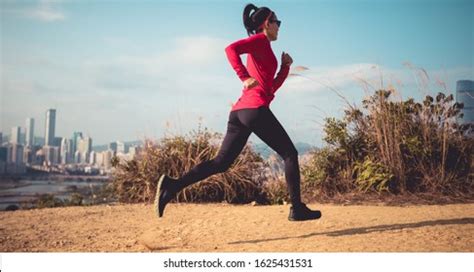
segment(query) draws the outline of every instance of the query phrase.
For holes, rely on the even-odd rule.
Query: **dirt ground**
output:
[[[287,220],[289,206],[265,206],[214,204],[168,204],[164,218],[159,219],[155,216],[151,205],[137,204],[131,205],[108,205],[84,207],[73,207],[0,212],[0,251],[7,252],[157,252],[339,252],[474,252],[474,204],[436,205],[423,205],[399,207],[370,205],[351,206],[320,204],[315,203],[307,206],[322,210],[323,218],[317,221],[291,222]]]

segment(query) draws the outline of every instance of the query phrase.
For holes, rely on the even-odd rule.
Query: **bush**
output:
[[[62,199],[57,198],[52,194],[42,194],[36,201],[36,207],[39,208],[48,208],[64,206],[64,201],[60,200]]]
[[[277,179],[273,180],[267,180],[267,181],[263,183],[262,189],[264,196],[264,203],[261,204],[263,204],[280,205],[291,202],[290,201],[289,193],[288,193],[286,181],[283,179]]]
[[[122,202],[152,202],[156,191],[157,181],[162,173],[177,179],[200,163],[214,158],[218,153],[222,135],[210,132],[206,129],[202,130],[199,127],[198,131],[193,131],[186,136],[176,136],[163,138],[157,143],[149,140],[145,141],[144,148],[134,160],[126,161],[114,160],[113,164],[116,169],[112,180],[118,200]],[[247,145],[231,167],[224,173],[216,174],[181,191],[177,196],[177,201],[190,202],[218,202],[225,201],[229,203],[246,203],[258,198],[261,193],[261,185],[265,178],[262,174],[264,165],[262,158]]]
[[[67,205],[70,206],[81,206],[83,203],[83,196],[81,194],[77,193],[72,193],[69,200],[67,201]]]
[[[53,194],[43,194],[33,203],[36,208],[51,208],[55,207],[74,206],[79,206],[83,205],[83,197],[81,194],[77,193],[72,193],[69,198],[70,199],[65,199],[63,200],[54,196]]]
[[[354,188],[351,178],[351,169],[348,167],[347,162],[342,162],[347,159],[343,150],[329,147],[325,147],[319,150],[314,150],[310,152],[311,158],[307,164],[302,167],[301,176],[302,174],[302,192],[311,196],[324,195],[328,197],[332,197],[337,193],[346,193],[352,191]]]
[[[302,175],[309,184],[315,185],[320,194],[327,196],[347,193],[356,189],[357,193],[389,191],[393,193],[430,193],[456,196],[461,195],[472,196],[473,191],[472,168],[472,158],[474,142],[468,135],[473,126],[458,125],[456,119],[461,116],[462,104],[454,103],[453,96],[440,93],[434,98],[427,95],[422,104],[411,100],[396,102],[389,100],[393,90],[380,90],[363,102],[363,109],[352,107],[346,111],[342,120],[327,117],[324,129],[327,146],[313,153],[309,164],[303,168]]]
[[[395,176],[389,171],[388,167],[379,162],[375,162],[368,157],[362,162],[356,161],[353,168],[353,172],[355,177],[355,182],[359,191],[367,192],[369,190],[373,190],[377,192],[385,191],[389,191],[389,183]]]

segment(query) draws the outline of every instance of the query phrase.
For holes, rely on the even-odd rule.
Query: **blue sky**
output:
[[[1,87],[0,100],[1,110],[0,131],[9,135],[12,126],[24,126],[27,117],[35,118],[35,135],[43,136],[46,109],[57,108],[56,136],[70,137],[74,131],[81,131],[94,139],[94,144],[103,144],[117,140],[133,140],[185,133],[198,127],[199,122],[215,131],[224,133],[231,104],[241,95],[241,83],[228,63],[223,50],[227,44],[246,36],[242,23],[241,13],[247,1],[52,1],[16,1],[2,0],[1,5]],[[309,68],[302,77],[289,77],[277,94],[270,107],[294,141],[321,145],[323,117],[331,116],[341,117],[345,105],[330,88],[335,88],[353,103],[360,103],[361,99],[380,87],[395,87],[398,99],[415,98],[442,90],[450,93],[455,91],[455,82],[460,79],[474,79],[474,1],[432,1],[346,0],[342,1],[253,1],[258,6],[267,6],[274,10],[282,22],[279,39],[271,45],[278,59],[284,50],[294,58],[294,64]],[[259,142],[258,137],[252,136],[251,141]]]

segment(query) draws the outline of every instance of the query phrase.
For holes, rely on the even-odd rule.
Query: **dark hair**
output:
[[[243,22],[249,36],[256,33],[260,32],[261,29],[258,29],[272,12],[268,7],[261,7],[259,8],[252,4],[247,4],[244,9],[243,14]]]

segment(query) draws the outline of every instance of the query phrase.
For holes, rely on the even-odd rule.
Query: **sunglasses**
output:
[[[279,20],[269,20],[270,23],[276,23],[279,28],[281,24],[281,21]]]

